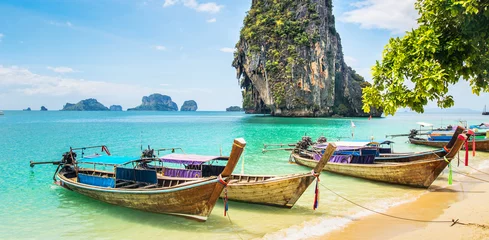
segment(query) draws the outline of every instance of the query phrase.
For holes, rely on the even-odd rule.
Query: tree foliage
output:
[[[417,112],[424,113],[424,106],[430,101],[436,101],[438,106],[442,108],[447,108],[454,105],[453,97],[448,93],[448,86],[456,83],[461,79],[468,81],[472,88],[472,92],[477,95],[481,92],[489,92],[489,4],[489,0],[417,0],[415,7],[419,11],[418,28],[407,32],[404,37],[391,38],[385,47],[381,62],[377,61],[372,70],[374,84],[363,89],[364,112],[370,112],[371,107],[381,107],[386,114],[394,114],[399,107],[408,107]]]

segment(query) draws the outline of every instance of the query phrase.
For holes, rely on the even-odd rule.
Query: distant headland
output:
[[[180,111],[196,111],[198,108],[197,103],[193,100],[187,100],[189,101],[185,101],[182,106],[181,105]]]
[[[178,107],[176,103],[172,101],[171,97],[167,96],[156,93],[148,96],[144,96],[142,99],[142,104],[134,108],[130,108],[126,110],[130,111],[178,111]]]
[[[105,106],[97,101],[96,99],[91,98],[89,99],[83,100],[75,104],[70,103],[66,103],[61,111],[109,111],[109,109]]]
[[[227,110],[225,111],[230,112],[236,112],[243,111],[245,110],[238,106],[231,106],[225,109]]]

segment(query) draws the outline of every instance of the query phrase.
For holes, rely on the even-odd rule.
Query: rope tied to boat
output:
[[[223,199],[224,203],[224,216],[226,216],[228,211],[229,205],[228,207],[228,202],[227,187],[228,183],[227,182],[223,180],[221,173],[218,177],[218,182],[224,186],[224,195]]]
[[[319,177],[320,173],[317,173],[313,170],[312,169],[311,173],[316,179],[315,192],[315,196],[313,206],[313,210],[316,210],[318,208],[319,202],[319,187],[318,185],[320,180]]]
[[[443,148],[446,153],[450,152],[450,150],[446,145],[444,146],[443,147]]]

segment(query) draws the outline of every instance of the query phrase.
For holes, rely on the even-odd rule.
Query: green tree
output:
[[[472,88],[472,92],[477,95],[481,92],[489,92],[489,1],[485,0],[417,0],[415,7],[418,11],[420,16],[418,20],[419,27],[408,32],[404,37],[391,38],[385,47],[381,62],[377,61],[372,69],[373,79],[373,85],[363,89],[364,112],[370,112],[371,107],[383,108],[385,114],[394,114],[399,107],[408,107],[417,112],[424,113],[424,106],[430,101],[436,101],[438,106],[442,108],[447,108],[454,105],[453,97],[448,93],[448,86],[456,83],[461,79],[468,81]],[[412,82],[414,87],[407,87],[406,81]]]

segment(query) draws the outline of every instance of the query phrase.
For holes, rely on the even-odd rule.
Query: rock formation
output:
[[[122,106],[118,105],[111,105],[109,109],[111,111],[122,111]]]
[[[142,99],[142,104],[139,106],[134,108],[126,109],[129,111],[178,111],[178,107],[176,103],[172,101],[171,97],[167,96],[156,93],[149,96],[144,96]]]
[[[91,98],[89,99],[83,100],[77,103],[78,104],[66,103],[66,104],[61,111],[109,111],[109,109],[102,104],[97,101],[96,99]]]
[[[41,111],[48,111],[48,110],[45,106],[41,106],[40,112]]]
[[[22,110],[25,111],[31,111],[31,108],[29,107],[25,109]]]
[[[227,112],[232,112],[243,111],[243,109],[241,107],[237,106],[231,106],[227,108],[226,109]]]
[[[335,21],[332,11],[332,0],[252,0],[252,6],[244,20],[244,25],[240,34],[240,39],[236,46],[235,58],[232,65],[236,68],[238,78],[243,89],[243,108],[249,113],[270,113],[277,116],[330,116],[334,115],[353,116],[368,116],[362,109],[362,88],[370,84],[366,81],[345,63],[339,34],[335,31]],[[374,111],[371,116],[380,116],[382,111]]]
[[[180,111],[196,111],[198,108],[197,103],[193,100],[187,100],[189,101],[185,101],[182,106],[181,105]]]

